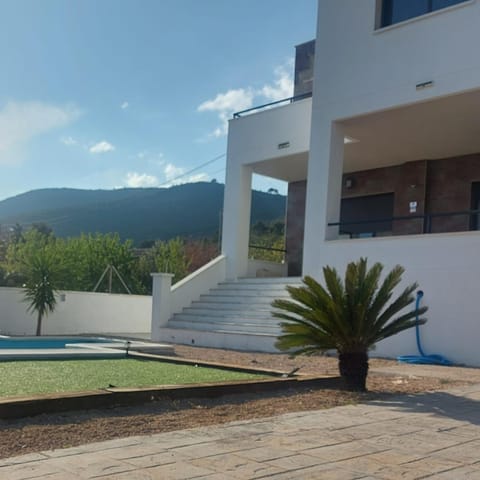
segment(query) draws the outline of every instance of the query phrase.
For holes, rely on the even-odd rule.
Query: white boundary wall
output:
[[[54,312],[46,317],[42,323],[42,334],[47,335],[81,334],[86,333],[100,334],[105,333],[121,334],[136,333],[150,333],[152,302],[152,296],[146,296],[66,291],[61,294],[66,296],[64,301],[57,297],[57,306]],[[36,328],[36,314],[27,313],[27,303],[23,302],[24,293],[22,289],[0,287],[0,334],[11,335],[34,335]]]

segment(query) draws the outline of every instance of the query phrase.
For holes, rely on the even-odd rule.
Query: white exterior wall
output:
[[[79,334],[88,333],[98,334],[105,333],[150,333],[152,297],[147,296],[79,292],[72,292],[66,291],[64,303],[58,297],[55,311],[42,320],[42,334],[47,335]],[[36,314],[31,314],[26,311],[28,304],[22,301],[24,296],[22,289],[1,287],[0,292],[0,334],[13,335],[34,335],[36,328]]]
[[[367,257],[370,265],[378,261],[384,263],[386,273],[398,263],[406,269],[402,283],[403,287],[416,281],[425,294],[421,303],[430,306],[426,316],[428,320],[427,324],[421,327],[422,343],[426,354],[442,354],[453,361],[470,365],[480,366],[480,351],[477,346],[480,335],[480,287],[479,282],[480,258],[478,254],[480,246],[480,234],[473,232],[441,234],[350,240],[341,240],[324,242],[319,250],[320,264],[335,266],[342,277],[348,262],[357,260],[361,257]],[[414,328],[379,343],[374,354],[391,357],[408,354],[417,354]],[[316,277],[322,279],[321,272],[317,271]]]
[[[406,268],[405,283],[417,281],[425,292],[424,302],[429,306],[429,323],[422,328],[425,353],[440,353],[457,362],[480,366],[480,355],[477,342],[480,334],[478,273],[480,269],[480,233],[475,232],[353,240],[334,240],[338,229],[326,226],[330,222],[338,222],[339,214],[343,165],[343,136],[341,120],[480,88],[480,57],[475,52],[480,40],[480,1],[474,0],[376,31],[377,0],[320,0],[319,4],[312,115],[312,133],[309,161],[303,271],[321,279],[321,267],[326,264],[334,266],[343,274],[347,263],[366,256],[370,262],[381,261],[387,269],[399,264]],[[379,344],[376,354],[388,356],[416,354],[415,331],[411,330]],[[417,92],[416,84],[433,80],[434,86]]]
[[[322,117],[336,120],[403,105],[480,87],[480,57],[476,53],[476,48],[480,41],[480,1],[473,0],[379,30],[375,30],[376,0],[321,0],[318,6],[318,22],[315,63],[313,108],[322,110]],[[433,88],[417,91],[416,84],[431,80],[435,82]]]
[[[375,26],[380,0],[323,0],[318,2],[318,18],[312,114],[311,139],[308,172],[304,253],[304,273],[314,273],[319,267],[318,242],[334,238],[337,230],[327,227],[328,222],[338,222],[339,216],[343,154],[341,120],[466,91],[480,87],[480,57],[474,51],[480,40],[480,1],[473,0],[376,31]],[[417,92],[416,84],[433,80],[434,86]]]

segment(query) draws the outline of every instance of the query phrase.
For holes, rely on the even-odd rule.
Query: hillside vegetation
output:
[[[210,237],[218,235],[220,216],[223,205],[224,184],[199,182],[167,188],[128,189],[108,190],[45,189],[32,191],[4,200],[0,202],[0,225],[30,225],[36,223],[43,223],[51,227],[56,237],[71,237],[91,233],[117,233],[122,240],[131,239],[136,246],[150,240],[166,240],[177,237],[192,238]],[[252,191],[252,224],[259,221],[268,222],[285,218],[285,197],[281,195]]]

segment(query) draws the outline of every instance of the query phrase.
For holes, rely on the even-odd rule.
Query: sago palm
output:
[[[368,270],[365,257],[348,264],[343,282],[335,269],[328,266],[323,268],[325,287],[309,276],[303,278],[303,287],[286,287],[292,300],[276,300],[271,304],[276,310],[272,313],[276,317],[283,320],[281,324],[283,332],[276,344],[278,349],[296,354],[311,354],[336,349],[338,353],[340,374],[349,390],[365,390],[368,370],[368,351],[379,341],[415,326],[416,316],[424,313],[428,307],[423,307],[418,310],[402,311],[414,301],[413,291],[419,286],[415,283],[405,288],[398,297],[392,300],[394,289],[399,285],[404,269],[398,265],[389,272],[381,282],[381,277],[383,268],[382,264],[376,263]],[[426,319],[419,319],[419,323],[425,323]]]

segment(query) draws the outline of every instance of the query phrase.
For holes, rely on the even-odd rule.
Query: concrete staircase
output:
[[[225,282],[220,284],[180,313],[173,316],[169,321],[167,327],[162,329],[162,341],[183,344],[250,351],[276,352],[274,345],[277,336],[281,331],[278,320],[271,315],[271,302],[278,298],[289,298],[286,288],[287,285],[300,285],[300,278],[264,278],[242,279],[232,282]]]

